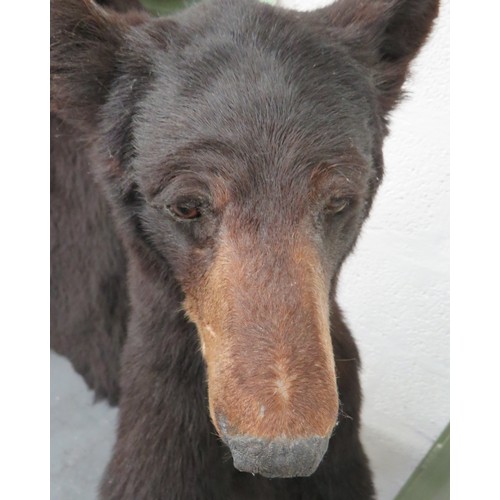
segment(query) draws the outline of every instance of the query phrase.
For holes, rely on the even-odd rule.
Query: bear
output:
[[[251,0],[216,0],[200,3],[169,17],[152,18],[136,0],[51,0],[51,348],[68,358],[97,396],[120,408],[117,440],[99,489],[101,500],[220,499],[298,499],[367,500],[375,497],[369,464],[359,438],[361,398],[359,353],[336,300],[337,281],[344,261],[354,247],[383,176],[383,142],[388,133],[390,113],[401,99],[410,64],[429,34],[438,11],[438,0],[340,0],[320,10],[299,13]]]

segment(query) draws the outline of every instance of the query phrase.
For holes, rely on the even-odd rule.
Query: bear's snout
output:
[[[283,234],[278,240],[257,235],[252,239],[241,238],[242,230],[227,231],[209,272],[196,290],[186,293],[185,309],[198,327],[203,355],[206,362],[210,414],[217,431],[232,453],[235,469],[270,477],[309,476],[316,470],[323,457],[338,416],[338,393],[329,320],[329,280],[324,271],[319,253],[305,231],[293,238]],[[270,246],[276,250],[270,258],[266,253]]]

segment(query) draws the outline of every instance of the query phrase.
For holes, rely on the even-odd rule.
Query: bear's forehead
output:
[[[207,170],[236,176],[241,182],[243,171],[252,179],[263,176],[276,185],[278,175],[285,179],[300,172],[307,176],[309,170],[321,163],[334,163],[352,154],[370,164],[375,116],[375,98],[370,75],[352,60],[341,47],[284,16],[266,19],[258,12],[230,22],[226,13],[219,20],[208,17],[192,41],[169,53],[157,54],[152,84],[139,108],[135,132],[138,161],[144,158],[147,166],[140,171],[173,168]]]
[[[332,120],[347,120],[357,116],[366,117],[374,112],[375,88],[370,73],[353,59],[339,42],[325,34],[304,29],[304,23],[290,24],[284,15],[278,18],[281,22],[266,28],[265,18],[245,22],[240,19],[236,25],[209,20],[214,29],[200,32],[189,42],[157,55],[153,68],[154,82],[151,100],[155,102],[160,119],[168,122],[167,112],[174,114],[182,112],[190,114],[198,111],[200,116],[206,113],[230,120],[245,114],[248,123],[257,127],[270,120],[275,123],[280,120],[289,122],[295,117],[302,120],[301,127],[319,125],[323,118],[330,126]]]
[[[203,80],[197,75],[180,75],[175,82],[157,79],[142,103],[136,122],[137,151],[157,156],[157,162],[180,151],[184,154],[189,151],[209,148],[191,148],[191,145],[216,143],[226,145],[217,151],[226,150],[241,157],[258,155],[272,165],[282,165],[292,157],[301,162],[328,161],[333,157],[355,148],[362,155],[370,155],[373,134],[373,115],[365,94],[358,92],[343,80],[333,77],[319,83],[295,80],[274,61],[260,71],[254,62],[244,61],[239,67],[230,65],[219,70],[214,68],[214,77]]]

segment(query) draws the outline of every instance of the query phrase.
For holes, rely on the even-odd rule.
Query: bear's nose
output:
[[[249,436],[229,436],[225,435],[224,439],[232,454],[235,468],[241,471],[257,474],[270,478],[277,477],[286,478],[302,476],[308,476],[315,472],[321,461],[328,447],[329,437],[316,436],[296,439],[279,438],[271,439],[265,439]]]

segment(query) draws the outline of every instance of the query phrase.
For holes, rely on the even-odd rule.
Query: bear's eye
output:
[[[345,210],[349,205],[351,201],[347,198],[332,198],[325,207],[325,211],[331,214],[338,214]]]
[[[169,211],[175,218],[185,220],[192,220],[197,219],[201,217],[201,211],[200,206],[188,202],[180,203],[167,205],[167,208]]]

